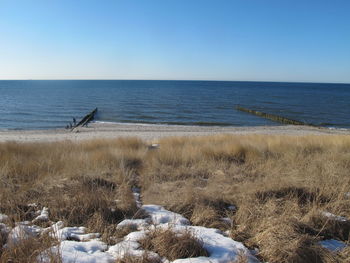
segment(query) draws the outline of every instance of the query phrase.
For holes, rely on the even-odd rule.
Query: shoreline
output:
[[[72,141],[76,141],[96,139],[110,139],[122,137],[138,137],[147,141],[154,141],[163,137],[184,136],[202,136],[218,134],[237,134],[241,135],[246,134],[281,135],[294,135],[298,136],[309,135],[350,135],[350,129],[322,128],[307,126],[284,125],[278,126],[242,126],[238,127],[216,126],[192,126],[170,125],[158,125],[132,124],[102,123],[97,122],[89,124],[89,127],[79,128],[72,132],[65,129],[41,130],[0,130],[0,142],[12,141],[21,142],[48,142],[63,141],[67,140]]]

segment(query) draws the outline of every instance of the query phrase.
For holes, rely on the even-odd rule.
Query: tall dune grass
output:
[[[331,238],[349,242],[350,225],[324,217],[323,211],[350,218],[350,137],[338,135],[315,136],[239,135],[217,135],[204,137],[176,137],[160,139],[160,149],[150,149],[146,143],[136,138],[109,140],[98,140],[76,143],[68,142],[42,143],[20,143],[10,142],[0,144],[0,212],[9,215],[12,223],[30,219],[33,211],[28,204],[35,203],[40,207],[49,207],[51,220],[63,220],[69,225],[85,225],[93,232],[101,232],[103,240],[110,244],[117,242],[120,236],[114,225],[125,218],[134,217],[137,210],[130,188],[137,186],[141,188],[143,202],[163,205],[167,208],[185,215],[193,224],[229,230],[232,238],[242,242],[248,247],[259,249],[258,258],[270,262],[350,262],[350,248],[338,253],[331,253],[319,246],[318,241]],[[16,251],[0,249],[0,262],[16,256]],[[24,258],[25,252],[21,251],[17,258]],[[233,223],[221,219],[229,217]]]

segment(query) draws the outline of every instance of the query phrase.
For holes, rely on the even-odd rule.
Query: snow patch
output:
[[[250,251],[240,242],[235,241],[230,238],[224,236],[220,231],[216,229],[203,227],[199,226],[177,226],[177,231],[182,232],[187,231],[191,231],[195,237],[202,241],[204,249],[206,249],[209,254],[209,257],[200,257],[196,258],[180,259],[173,261],[173,263],[202,263],[206,262],[219,263],[232,262],[236,260],[239,255],[245,255],[249,263],[259,262],[255,257],[251,255]]]
[[[322,211],[324,212],[320,213],[324,216],[336,221],[342,222],[346,222],[349,220],[346,217],[338,216],[329,212]]]
[[[86,234],[86,228],[84,227],[66,227],[62,228],[54,227],[52,232],[50,233],[50,237],[51,236],[59,240],[59,241],[68,240],[85,241],[100,237],[99,233],[92,233]]]
[[[151,219],[153,224],[157,225],[166,223],[174,225],[188,225],[190,224],[189,220],[185,218],[181,215],[167,210],[160,206],[156,205],[143,205],[141,208],[147,212]]]
[[[129,256],[134,257],[140,257],[147,256],[148,258],[156,260],[156,259],[160,259],[160,257],[157,253],[146,251],[141,248],[139,243],[138,241],[145,238],[146,236],[147,231],[136,231],[138,232],[133,232],[127,235],[122,242],[120,242],[113,246],[111,246],[107,252],[114,256],[117,259],[122,259]]]
[[[6,235],[7,236],[10,232],[11,230],[12,229],[3,223],[0,223],[0,233],[2,233]]]
[[[49,215],[48,208],[44,207],[41,211],[39,209],[38,213],[39,211],[39,215],[33,220],[31,221],[34,223],[40,221],[48,221],[49,219]]]
[[[232,205],[231,205],[227,207],[229,209],[227,210],[236,211],[237,210],[236,206]]]
[[[125,237],[123,241],[109,248],[108,252],[120,259],[126,256],[133,256],[138,257],[145,256],[146,251],[141,248],[138,241],[144,239],[150,230],[159,228],[164,229],[170,229],[175,232],[180,234],[190,231],[195,237],[203,242],[203,246],[210,255],[207,257],[202,257],[182,259],[178,259],[171,262],[176,263],[203,263],[207,262],[218,263],[232,262],[237,259],[239,255],[245,255],[249,263],[259,262],[242,243],[235,241],[230,238],[225,236],[221,231],[217,229],[198,226],[191,226],[188,220],[179,214],[167,210],[160,206],[154,205],[145,205],[141,208],[146,211],[150,217],[152,223],[147,226],[147,220],[142,219],[128,220],[123,221],[117,226],[134,225],[141,231],[131,232]],[[152,253],[151,257],[160,257],[156,253]]]
[[[147,219],[128,219],[124,220],[117,225],[117,228],[121,228],[130,226],[134,226],[138,229],[143,228],[149,225],[149,220]]]
[[[16,244],[20,239],[34,237],[46,233],[60,242],[59,244],[48,249],[39,255],[38,260],[42,262],[50,262],[52,256],[60,256],[63,263],[94,263],[100,262],[105,263],[114,262],[127,256],[137,257],[141,257],[145,256],[151,259],[159,260],[165,263],[170,263],[167,259],[160,257],[156,252],[146,251],[140,245],[139,241],[145,238],[148,232],[155,229],[170,229],[178,234],[190,232],[202,242],[209,255],[208,257],[202,257],[182,259],[177,259],[172,263],[207,263],[205,262],[219,263],[234,262],[241,255],[245,255],[249,263],[259,262],[242,243],[233,240],[217,229],[198,226],[191,226],[189,220],[179,214],[167,210],[161,206],[155,205],[144,205],[139,207],[146,212],[149,218],[144,219],[128,219],[119,223],[115,228],[121,228],[127,226],[134,226],[137,231],[132,232],[125,236],[121,242],[109,247],[105,243],[98,239],[99,233],[87,233],[86,227],[65,227],[62,221],[57,222],[49,227],[43,228],[32,224],[33,222],[42,220],[49,221],[49,210],[45,207],[37,213],[39,215],[31,222],[22,222],[18,224],[10,231],[5,224],[0,223],[0,230],[8,232],[8,244]],[[136,189],[133,190],[136,201],[140,201],[140,196]],[[226,218],[223,218],[224,221],[230,221]]]
[[[26,239],[40,235],[43,229],[41,227],[34,225],[28,225],[24,223],[19,223],[18,225],[11,230],[8,236],[8,245],[14,245],[21,241],[21,240]]]
[[[142,205],[140,192],[140,188],[136,187],[134,187],[133,186],[132,191],[136,204],[137,208],[141,208]]]
[[[225,218],[220,218],[220,220],[229,225],[232,225],[233,223],[232,219],[228,217],[223,217]]]
[[[7,215],[3,214],[0,213],[0,222],[4,222],[9,220],[9,217]]]
[[[50,262],[50,255],[61,255],[62,261],[64,263],[108,263],[115,262],[115,259],[109,254],[104,252],[107,248],[106,244],[100,241],[96,240],[86,242],[68,241],[66,240],[61,242],[58,246],[53,247],[41,254],[38,258],[40,262]]]

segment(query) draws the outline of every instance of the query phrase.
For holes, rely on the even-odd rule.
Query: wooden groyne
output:
[[[88,123],[94,119],[95,114],[96,114],[98,109],[96,107],[95,109],[84,117],[75,127],[77,127],[82,126],[82,127],[87,125]]]
[[[96,114],[98,109],[96,108],[88,114],[83,117],[76,125],[75,120],[75,118],[73,118],[73,126],[72,123],[68,123],[70,124],[66,126],[66,129],[70,129],[72,132],[75,128],[82,127],[83,127],[87,125],[90,121],[94,120],[95,114]]]
[[[248,113],[264,118],[277,122],[284,124],[298,125],[302,125],[315,126],[315,125],[291,119],[276,115],[272,114],[270,114],[254,110],[246,108],[240,106],[236,106],[235,108],[240,111]]]

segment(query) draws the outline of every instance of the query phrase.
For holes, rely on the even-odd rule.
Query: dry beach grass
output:
[[[171,229],[156,229],[151,231],[147,234],[146,238],[141,241],[141,245],[144,249],[158,253],[162,257],[164,257],[172,261],[177,259],[195,257],[206,256],[208,255],[207,251],[203,247],[201,241],[194,237],[192,233],[188,231],[184,233],[179,234]]]
[[[125,218],[142,217],[136,206],[131,189],[136,186],[141,188],[142,202],[162,205],[169,210],[183,214],[195,225],[218,228],[224,231],[228,230],[233,239],[244,243],[247,247],[259,250],[258,259],[270,262],[350,262],[350,249],[346,248],[338,253],[330,252],[319,245],[320,240],[333,238],[349,243],[350,222],[324,216],[324,211],[350,219],[350,135],[310,135],[306,136],[256,135],[220,135],[200,137],[171,137],[159,139],[159,149],[150,149],[145,141],[135,138],[85,141],[74,143],[68,141],[44,143],[21,143],[9,142],[0,144],[0,212],[9,215],[9,225],[33,218],[33,208],[27,204],[35,203],[40,207],[49,207],[52,221],[62,220],[71,226],[86,226],[90,232],[99,232],[106,243],[113,244],[133,229],[123,231],[117,230],[114,225]],[[25,262],[22,258],[38,255],[40,246],[24,244],[0,249],[0,262]],[[166,238],[177,241],[173,236],[160,233],[149,239],[150,249],[154,249],[157,240]],[[54,244],[55,240],[43,238],[37,241],[45,248]],[[149,259],[126,259],[122,262],[149,262]],[[5,237],[0,237],[0,243],[6,242]]]

